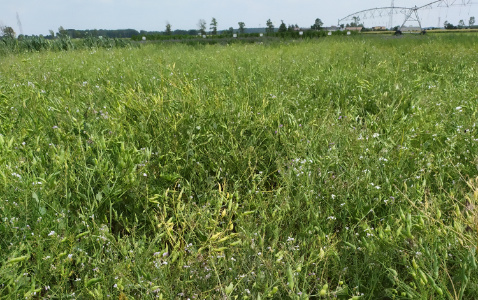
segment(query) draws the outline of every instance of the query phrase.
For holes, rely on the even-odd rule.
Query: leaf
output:
[[[42,205],[39,209],[40,216],[41,214],[42,216],[46,214],[46,208],[43,206]]]
[[[225,289],[226,294],[229,295],[231,294],[234,288],[232,281]]]
[[[289,266],[287,270],[287,275],[288,285],[291,290],[295,289],[294,288],[294,279],[291,267]]]
[[[32,192],[32,198],[34,198],[37,202],[38,203],[39,203],[39,199],[37,194],[34,192]]]

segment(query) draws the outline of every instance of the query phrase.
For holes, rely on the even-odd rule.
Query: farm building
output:
[[[350,31],[356,31],[361,32],[363,28],[364,27],[346,27],[345,30]]]

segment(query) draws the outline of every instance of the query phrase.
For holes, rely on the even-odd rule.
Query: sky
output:
[[[214,16],[217,21],[219,30],[238,27],[238,22],[245,22],[246,28],[263,27],[269,18],[277,28],[283,20],[287,25],[294,24],[309,28],[318,17],[322,20],[325,26],[337,25],[338,20],[357,11],[379,7],[390,7],[392,0],[247,0],[56,0],[0,0],[0,26],[11,26],[17,34],[34,35],[48,35],[50,29],[56,32],[61,25],[66,29],[131,29],[153,31],[164,31],[168,21],[173,29],[198,29],[198,20],[203,19],[209,24]],[[441,25],[446,21],[456,25],[462,18],[467,25],[471,15],[478,19],[478,0],[456,0],[457,4],[463,1],[472,1],[473,5],[463,6],[445,7],[420,10],[419,13],[423,28]],[[381,18],[373,18],[361,19],[366,27],[389,25],[389,16]],[[421,6],[434,0],[395,0],[395,6],[408,7]],[[393,16],[393,25],[401,25],[404,19],[403,13]],[[21,23],[22,30],[17,21],[17,13]]]

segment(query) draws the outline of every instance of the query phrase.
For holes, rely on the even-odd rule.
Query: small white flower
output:
[[[374,138],[378,138],[379,137],[379,133],[374,133],[372,137]]]
[[[52,236],[56,234],[55,231],[51,231],[48,235],[48,236]]]

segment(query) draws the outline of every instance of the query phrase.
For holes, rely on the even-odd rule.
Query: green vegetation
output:
[[[102,37],[96,37],[90,36],[83,39],[73,40],[68,36],[62,36],[59,38],[52,40],[46,39],[41,36],[33,36],[31,37],[22,37],[18,39],[10,38],[4,38],[0,39],[0,57],[4,56],[8,54],[28,52],[51,51],[65,51],[77,49],[91,49],[104,48],[108,49],[117,48],[131,47],[133,46],[130,40]]]
[[[10,54],[0,59],[0,292],[0,298],[143,299],[225,299],[305,299],[309,297],[348,299],[473,299],[478,297],[478,270],[476,266],[478,181],[478,137],[476,123],[478,109],[477,50],[478,38],[476,34],[424,36],[356,36],[262,44],[207,45],[147,44],[137,48],[125,48]]]

